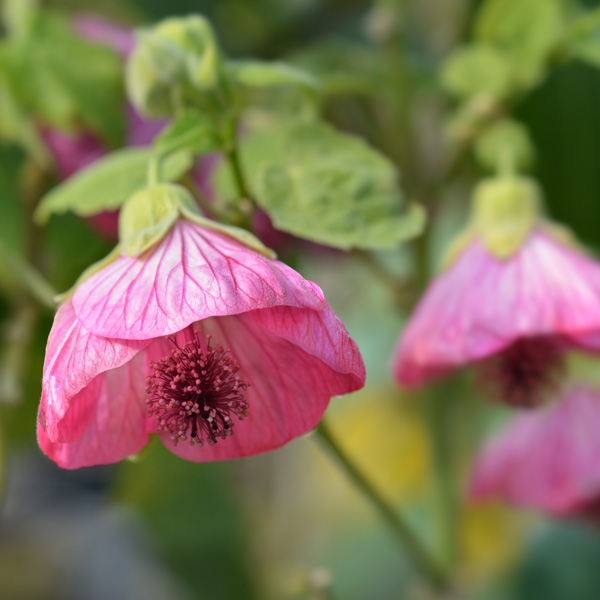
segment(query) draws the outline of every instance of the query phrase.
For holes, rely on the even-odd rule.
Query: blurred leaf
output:
[[[596,36],[577,41],[571,49],[573,56],[594,67],[600,68],[600,37]]]
[[[284,85],[300,86],[312,92],[319,92],[320,88],[319,81],[309,73],[297,67],[281,62],[265,62],[254,60],[245,60],[243,61],[230,61],[227,66],[230,75],[238,82],[245,85],[255,87],[266,87]]]
[[[264,131],[246,139],[242,147],[242,156],[259,204],[271,217],[277,228],[309,240],[339,248],[389,248],[420,233],[424,225],[424,212],[416,204],[404,208],[402,195],[398,187],[398,172],[390,161],[359,138],[340,133],[323,123],[297,123],[291,122],[274,130]]]
[[[526,86],[536,83],[542,76],[549,56],[559,40],[563,30],[564,16],[560,0],[485,0],[476,17],[475,28],[475,36],[478,41],[493,44],[506,53],[510,60],[510,65],[516,80],[521,84]]]
[[[490,46],[480,45],[471,45],[454,52],[449,58],[443,67],[442,78],[445,87],[458,98],[468,99],[483,94],[489,95],[495,98],[504,98],[510,90],[511,84],[511,74],[510,65],[502,53]]]
[[[379,52],[373,47],[366,44],[339,38],[322,39],[294,54],[290,59],[295,64],[313,73],[318,77],[325,95],[343,95],[348,94],[371,95],[382,90],[383,86],[385,68]]]
[[[158,155],[167,155],[179,150],[187,150],[195,154],[206,154],[220,149],[220,144],[215,132],[213,122],[206,114],[193,111],[185,111],[174,119],[160,134],[154,141],[154,147]]]
[[[75,33],[69,21],[58,15],[47,12],[41,12],[36,15],[27,34],[5,38],[0,49],[0,63],[15,98],[38,118],[51,126],[68,131],[78,130],[81,122],[113,146],[121,145],[124,134],[122,67],[120,59],[114,51],[105,46],[89,43]]]
[[[104,211],[117,209],[133,194],[146,186],[148,166],[152,156],[152,150],[148,148],[126,148],[114,152],[96,161],[50,191],[41,201],[34,217],[38,223],[45,223],[51,214],[71,211],[80,216],[87,217]],[[174,181],[184,174],[192,165],[192,155],[188,152],[178,152],[164,162],[162,174],[165,181]]]
[[[23,252],[23,234],[24,220],[23,213],[20,203],[18,178],[16,175],[22,167],[23,154],[16,149],[0,145],[0,203],[2,218],[0,218],[0,237],[3,243],[16,253]],[[16,283],[12,270],[4,262],[0,260],[0,289],[9,295],[13,293]]]
[[[521,123],[508,119],[504,119],[489,127],[478,139],[475,146],[475,155],[483,167],[492,170],[496,170],[508,163],[519,171],[531,166],[534,156],[534,146],[528,131]]]

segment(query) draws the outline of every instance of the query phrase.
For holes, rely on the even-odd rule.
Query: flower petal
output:
[[[364,380],[364,368],[358,355],[346,360],[332,357],[332,348],[328,347],[328,334],[334,340],[340,332],[326,331],[306,339],[305,348],[276,333],[275,322],[281,315],[275,317],[270,330],[259,325],[255,315],[247,314],[238,316],[209,319],[193,325],[202,335],[211,334],[215,343],[222,343],[231,353],[240,366],[239,377],[251,385],[245,394],[249,404],[249,416],[243,421],[234,420],[234,435],[211,446],[192,446],[186,442],[180,442],[175,447],[168,434],[161,434],[162,440],[169,449],[180,457],[197,462],[231,459],[269,451],[278,448],[292,439],[313,429],[322,417],[332,395],[350,392],[362,387]],[[299,327],[310,324],[314,312],[297,310],[295,317]],[[148,350],[149,355],[171,352],[153,344]],[[189,329],[178,337],[183,344],[190,337]],[[353,352],[358,353],[354,344],[348,337],[345,346],[352,346]],[[342,371],[328,363],[343,365]]]
[[[67,300],[58,310],[47,344],[42,383],[42,395],[38,418],[41,425],[51,440],[66,442],[78,438],[93,412],[98,391],[98,382],[92,381],[101,373],[119,367],[132,359],[149,341],[132,341],[102,338],[89,333],[77,320],[71,301]]]
[[[600,267],[591,259],[538,230],[532,235],[518,253],[506,260],[500,260],[491,255],[478,239],[464,251],[453,265],[432,283],[406,328],[399,342],[393,362],[395,375],[400,382],[408,385],[421,383],[452,368],[480,359],[502,349],[521,337],[545,335],[561,335],[571,338],[585,332],[600,329]]]
[[[88,466],[117,462],[131,455],[139,452],[148,441],[146,410],[144,401],[146,372],[145,358],[142,352],[120,367],[98,375],[87,389],[92,388],[89,396],[93,396],[93,402],[88,403],[92,406],[87,412],[87,422],[79,421],[85,427],[73,442],[68,443],[52,441],[42,423],[38,422],[38,441],[43,451],[62,468],[73,469]],[[78,407],[75,401],[64,418],[74,420],[69,414]]]
[[[575,512],[600,496],[600,463],[598,459],[600,452],[600,391],[578,387],[571,390],[562,401],[546,410],[523,413],[483,450],[475,466],[471,490],[474,498],[501,497],[513,503],[542,510],[554,514],[566,514]]]
[[[255,252],[232,238],[203,228],[190,222],[180,219],[158,245],[136,258],[122,256],[79,286],[73,297],[73,303],[78,317],[85,327],[97,335],[127,339],[148,339],[176,333],[196,321],[215,316],[232,315],[256,309],[284,305],[318,309],[325,305],[319,288],[282,263]]]

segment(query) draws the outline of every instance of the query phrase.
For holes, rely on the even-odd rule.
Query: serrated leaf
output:
[[[511,60],[511,67],[517,81],[523,85],[529,85],[537,82],[542,76],[551,53],[561,36],[564,19],[563,10],[560,0],[485,0],[476,17],[475,26],[475,36],[478,41],[492,44],[507,53]]]
[[[154,141],[154,147],[158,155],[164,156],[180,150],[187,150],[195,154],[206,154],[220,149],[220,144],[211,119],[204,114],[191,111],[186,111],[174,119],[161,133]]]
[[[467,99],[483,94],[498,98],[505,98],[511,87],[511,71],[509,63],[500,51],[490,46],[480,45],[472,45],[458,50],[451,55],[443,67],[442,80],[446,88],[457,97]]]
[[[319,92],[320,88],[319,80],[306,71],[297,67],[281,62],[266,62],[254,60],[245,60],[243,61],[228,61],[227,66],[230,76],[238,82],[248,86],[259,87],[266,87],[284,85],[290,85],[303,87],[313,92]]]
[[[35,218],[38,223],[45,223],[51,214],[70,211],[82,217],[90,216],[106,210],[116,210],[131,196],[146,185],[148,165],[153,155],[151,148],[126,148],[112,153],[83,169],[48,193],[41,201],[35,214]],[[173,181],[179,178],[191,167],[193,159],[189,152],[178,152],[163,163],[162,176],[165,181]]]
[[[269,214],[277,228],[309,240],[339,248],[389,248],[421,232],[424,222],[424,212],[417,206],[405,207],[398,185],[398,173],[390,161],[358,138],[340,133],[323,123],[292,123],[271,131],[250,136],[242,149],[243,160],[259,205]]]

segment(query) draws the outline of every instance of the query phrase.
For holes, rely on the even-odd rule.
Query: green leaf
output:
[[[526,128],[516,121],[505,119],[489,127],[478,139],[475,146],[475,155],[482,166],[491,170],[501,169],[505,167],[522,170],[531,166],[534,156],[534,149],[532,141]]]
[[[318,80],[309,73],[297,67],[281,62],[266,62],[254,60],[245,60],[243,61],[231,61],[227,63],[228,72],[236,81],[242,84],[253,87],[260,87],[283,86],[289,85],[302,87],[317,94],[320,90],[320,85]]]
[[[480,45],[472,45],[463,48],[453,53],[443,67],[442,78],[444,85],[451,93],[460,98],[467,99],[483,94],[498,98],[504,98],[511,89],[511,72],[509,63],[500,51],[490,46]]]
[[[389,248],[420,233],[424,225],[424,213],[421,208],[413,205],[405,208],[398,184],[398,173],[390,161],[358,138],[340,133],[323,123],[290,123],[276,129],[249,136],[242,147],[242,158],[258,203],[271,217],[277,228],[303,238],[338,248]]]
[[[478,41],[495,45],[509,56],[511,67],[515,79],[519,84],[527,86],[535,83],[543,76],[546,64],[552,52],[560,40],[564,21],[563,9],[560,0],[485,0],[477,15],[475,25],[475,36]]]
[[[215,131],[213,122],[207,115],[193,111],[185,111],[173,120],[160,134],[154,141],[154,147],[158,155],[165,156],[179,150],[187,150],[195,154],[206,154],[220,149],[219,139]]]
[[[10,86],[21,105],[47,124],[64,130],[73,131],[78,129],[82,123],[112,145],[117,146],[122,143],[125,128],[123,105],[123,68],[118,55],[110,48],[88,42],[75,33],[71,24],[67,19],[52,13],[40,11],[34,18],[28,31],[18,36],[5,38],[1,51],[0,58],[5,75],[10,81]]]
[[[35,215],[36,221],[41,224],[46,222],[51,214],[71,211],[84,218],[106,210],[116,210],[131,196],[146,185],[148,165],[153,155],[150,148],[126,148],[112,153],[95,162],[49,192],[41,201]],[[174,181],[183,175],[191,166],[193,158],[189,152],[178,152],[163,163],[162,176],[165,181]]]
[[[325,38],[303,48],[298,52],[291,56],[290,60],[299,67],[315,74],[318,78],[324,95],[328,96],[351,95],[379,95],[387,90],[385,83],[386,68],[381,60],[381,54],[377,47],[343,38]]]
[[[571,50],[574,57],[596,68],[600,68],[600,37],[594,36],[575,42]]]

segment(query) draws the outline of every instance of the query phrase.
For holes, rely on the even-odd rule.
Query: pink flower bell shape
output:
[[[480,500],[493,497],[501,498],[518,505],[543,511],[555,515],[598,516],[600,506],[600,435],[600,391],[582,386],[571,388],[559,402],[535,411],[527,411],[517,416],[511,424],[484,448],[476,463],[472,480],[471,493],[474,499]]]
[[[418,385],[458,367],[478,362],[480,369],[480,379],[496,388],[500,400],[515,405],[536,405],[557,382],[561,373],[563,351],[570,346],[591,347],[597,344],[585,342],[585,334],[600,330],[600,266],[577,248],[562,230],[541,221],[537,216],[536,189],[532,182],[520,178],[516,180],[485,182],[476,195],[475,219],[446,270],[436,278],[426,291],[399,340],[393,363],[395,377],[402,385]]]
[[[38,440],[43,451],[62,468],[73,468],[116,462],[143,449],[152,433],[157,433],[167,448],[182,458],[197,462],[230,459],[273,450],[317,426],[332,396],[351,392],[364,386],[365,370],[358,348],[324,299],[320,288],[281,262],[267,256],[222,231],[179,218],[160,241],[137,256],[120,255],[80,284],[72,296],[60,306],[48,341],[38,422]]]

